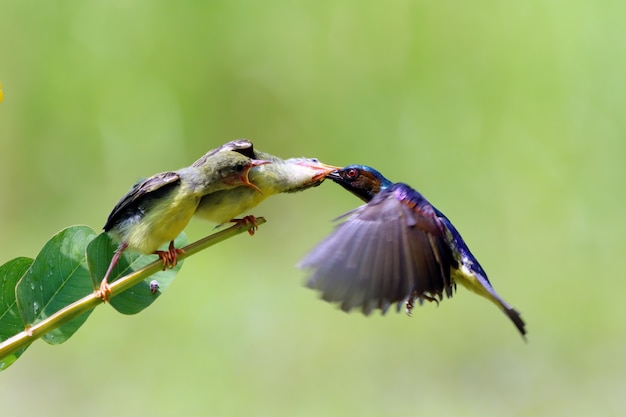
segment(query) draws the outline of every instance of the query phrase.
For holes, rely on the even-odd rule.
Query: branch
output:
[[[0,343],[0,360],[17,351],[28,346],[34,341],[65,323],[91,310],[104,302],[97,291],[67,306],[32,326]],[[179,255],[179,259],[184,259],[225,240],[235,236],[245,231],[252,230],[255,226],[249,224],[239,223],[229,228],[206,237],[184,247],[184,254]],[[115,297],[163,268],[162,260],[156,260],[143,268],[118,279],[110,284],[111,297]],[[257,226],[267,222],[262,216],[256,219]]]

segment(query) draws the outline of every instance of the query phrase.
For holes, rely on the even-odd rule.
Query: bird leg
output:
[[[249,215],[239,219],[231,219],[230,222],[235,223],[238,225],[244,225],[248,228],[248,232],[250,236],[253,236],[258,228],[258,223],[255,216],[251,215]]]
[[[171,240],[168,250],[164,251],[159,250],[154,252],[154,254],[158,255],[163,263],[163,271],[167,268],[174,268],[177,264],[178,256],[186,254],[183,249],[175,248],[173,240],[172,242]]]
[[[415,290],[413,290],[410,297],[405,301],[406,315],[411,316],[416,301],[419,300],[420,306],[426,300],[430,302],[436,302],[439,306],[439,300],[432,296],[425,293],[420,294]]]
[[[412,314],[412,311],[414,307],[416,299],[417,298],[413,295],[414,293],[406,300],[405,305],[405,311],[408,317],[409,315],[409,318]]]
[[[111,291],[108,283],[108,279],[113,269],[118,263],[122,253],[128,246],[126,242],[122,242],[119,246],[115,251],[111,261],[103,279],[102,280],[99,288],[96,294],[105,302],[109,302],[111,295]]]

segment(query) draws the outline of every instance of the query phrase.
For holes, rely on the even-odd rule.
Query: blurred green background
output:
[[[169,291],[152,307],[137,316],[119,316],[109,306],[98,308],[83,328],[66,344],[54,348],[38,340],[12,367],[0,375],[0,413],[4,416],[389,416],[623,416],[626,409],[626,313],[621,299],[626,288],[621,266],[625,251],[626,105],[626,4],[616,1],[326,1],[86,1],[26,2],[7,0],[0,7],[0,76],[5,96],[0,106],[0,219],[2,263],[16,256],[34,256],[50,236],[70,224],[87,224],[99,231],[114,204],[138,178],[189,164],[206,151],[234,138],[247,137],[260,149],[283,157],[310,156],[334,165],[372,164],[392,179],[414,185],[453,220],[486,270],[499,293],[524,313],[530,340],[524,344],[509,320],[492,305],[460,288],[454,299],[416,309],[411,319],[402,314],[367,317],[341,312],[301,286],[305,275],[293,265],[334,227],[330,220],[360,203],[331,182],[301,194],[276,196],[253,211],[269,220],[252,239],[244,234],[189,259]],[[209,233],[214,226],[194,220],[186,231],[192,240]]]

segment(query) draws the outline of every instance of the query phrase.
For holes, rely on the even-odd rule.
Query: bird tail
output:
[[[526,334],[525,323],[522,319],[520,313],[508,304],[503,303],[499,305],[502,310],[509,318],[514,324],[525,340],[526,340]]]
[[[521,317],[521,314],[497,294],[493,288],[487,280],[479,274],[473,273],[461,266],[461,269],[454,271],[453,269],[454,280],[462,285],[467,289],[493,302],[499,309],[503,311],[516,327],[524,339],[526,341],[526,334],[525,323]]]

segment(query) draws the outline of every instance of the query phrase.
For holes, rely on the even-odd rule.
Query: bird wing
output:
[[[152,176],[135,184],[132,188],[115,206],[110,214],[104,227],[104,231],[109,231],[120,221],[126,219],[129,211],[133,212],[139,210],[142,202],[152,197],[156,198],[156,196],[169,191],[172,186],[179,183],[180,177],[178,173],[174,172],[163,172]]]
[[[245,139],[238,139],[229,142],[219,147],[208,152],[195,162],[191,166],[196,167],[203,165],[207,159],[219,153],[227,151],[233,151],[238,153],[251,159],[260,159],[255,156],[255,151],[251,142]]]
[[[445,230],[440,223],[433,208],[418,192],[403,184],[398,184],[378,193],[371,201],[347,214],[348,218],[300,262],[299,267],[313,269],[306,286],[321,291],[323,300],[339,303],[344,312],[358,307],[367,315],[374,309],[381,309],[384,313],[390,304],[403,302],[412,297],[431,299],[445,294],[451,297],[454,286],[450,279],[450,269],[455,262],[450,248],[446,242]]]

